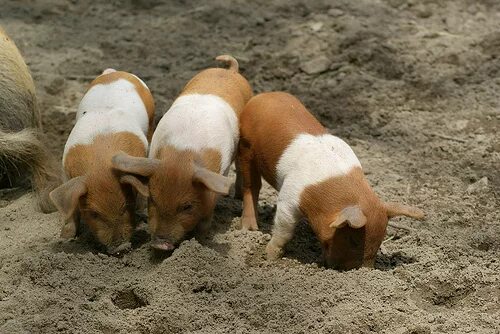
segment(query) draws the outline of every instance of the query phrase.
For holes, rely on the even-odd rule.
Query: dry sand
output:
[[[386,200],[397,200],[423,207],[429,216],[424,223],[401,219],[395,222],[410,229],[390,229],[374,270],[334,271],[321,267],[319,246],[307,225],[300,226],[283,259],[272,264],[262,258],[272,223],[275,193],[267,187],[261,201],[261,232],[239,232],[240,202],[224,197],[217,207],[213,234],[205,240],[187,240],[167,259],[151,253],[145,234],[135,236],[135,250],[119,258],[105,255],[83,240],[59,242],[59,215],[36,213],[32,196],[21,191],[2,192],[0,215],[0,333],[391,333],[500,333],[500,134],[500,3],[495,0],[428,1],[424,0],[262,1],[173,1],[14,1],[0,0],[0,23],[17,43],[34,74],[50,147],[58,156],[73,124],[76,106],[90,80],[107,66],[138,73],[152,89],[161,115],[188,79],[201,69],[214,65],[213,57],[226,52],[235,55],[255,91],[284,90],[295,93],[326,126],[353,146],[375,190]]]

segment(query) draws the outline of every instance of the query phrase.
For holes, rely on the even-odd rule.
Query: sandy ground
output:
[[[428,213],[425,223],[402,219],[396,222],[409,229],[390,229],[374,270],[334,271],[321,267],[319,245],[306,224],[299,228],[283,259],[271,264],[263,256],[274,213],[275,193],[267,186],[261,199],[260,232],[239,232],[240,201],[222,198],[217,208],[213,234],[205,240],[187,240],[167,259],[151,253],[145,234],[134,237],[135,250],[121,257],[108,257],[83,240],[64,242],[58,240],[60,225],[58,214],[46,215],[36,212],[31,194],[2,191],[0,214],[0,333],[400,333],[500,333],[500,126],[500,3],[495,0],[481,0],[237,1],[158,1],[154,0],[106,1],[0,1],[0,22],[22,50],[36,82],[50,148],[59,156],[74,121],[75,109],[88,83],[104,68],[113,67],[139,74],[153,90],[161,116],[189,78],[198,71],[214,65],[213,57],[226,52],[235,55],[255,91],[284,90],[294,93],[335,133],[350,143],[360,159],[374,189],[386,200],[397,200],[419,206]]]

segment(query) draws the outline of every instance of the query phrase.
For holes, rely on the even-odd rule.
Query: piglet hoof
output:
[[[258,229],[258,227],[257,222],[255,218],[243,217],[241,226],[242,230],[257,231]]]
[[[111,246],[109,246],[107,250],[108,254],[115,255],[119,255],[127,252],[131,250],[131,243],[127,241],[128,242],[123,242],[123,243],[115,247]]]
[[[135,215],[136,221],[141,222],[143,222],[147,224],[148,220],[148,214],[143,212],[139,210],[137,210],[136,212],[135,210]]]
[[[283,254],[283,248],[278,247],[269,242],[267,246],[266,247],[267,260],[272,261],[273,261],[277,260],[281,258]]]

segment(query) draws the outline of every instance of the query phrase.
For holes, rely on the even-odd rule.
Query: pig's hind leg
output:
[[[250,148],[246,147],[240,142],[240,145],[238,161],[241,183],[241,191],[243,199],[242,229],[247,230],[258,230],[257,218],[258,216],[258,199],[261,186],[261,177],[253,157],[253,153]]]
[[[236,179],[234,187],[235,187],[234,198],[234,199],[241,200],[243,199],[242,188],[243,181],[242,180],[241,168],[240,166],[239,159],[236,159],[235,161],[236,173]]]

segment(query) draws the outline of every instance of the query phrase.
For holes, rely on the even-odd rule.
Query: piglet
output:
[[[425,216],[421,210],[401,204],[382,202],[373,191],[365,178],[359,161],[350,147],[341,139],[330,134],[304,106],[294,97],[284,92],[271,92],[257,95],[251,99],[242,112],[240,119],[239,165],[241,170],[243,202],[242,229],[257,230],[257,205],[261,182],[261,176],[279,192],[277,207],[271,239],[266,249],[268,259],[273,260],[282,256],[285,244],[292,238],[296,224],[302,217],[307,220],[321,243],[326,265],[340,269],[350,269],[362,266],[373,266],[377,252],[385,235],[389,218],[402,215],[419,219]]]
[[[80,219],[86,224],[99,242],[106,246],[109,253],[126,250],[130,245],[129,241],[135,226],[136,185],[141,182],[131,175],[126,175],[113,168],[111,161],[113,156],[122,151],[132,156],[147,157],[148,141],[152,135],[154,116],[154,101],[149,89],[141,79],[130,73],[108,69],[95,79],[81,101],[76,116],[76,123],[69,136],[64,149],[63,160],[65,183],[51,192],[50,197],[62,215],[65,223],[61,232],[61,238],[74,238],[77,234]]]
[[[139,191],[144,195],[149,197],[148,206],[149,226],[152,237],[152,247],[159,250],[171,250],[191,232],[205,233],[209,228],[218,194],[227,194],[232,183],[226,176],[236,153],[239,136],[238,122],[239,114],[252,95],[251,87],[245,78],[238,73],[238,63],[233,57],[225,55],[215,58],[229,64],[229,69],[211,68],[203,71],[191,79],[158,124],[153,136],[148,158],[137,158],[123,153],[113,157],[113,167],[136,177],[142,177],[147,181]]]

